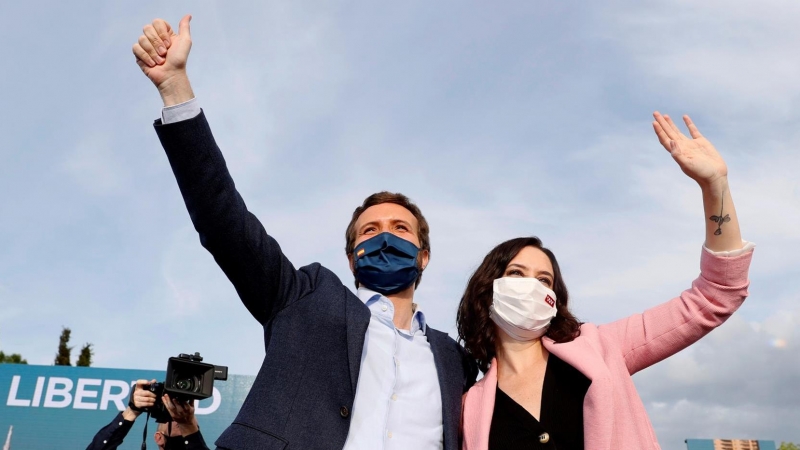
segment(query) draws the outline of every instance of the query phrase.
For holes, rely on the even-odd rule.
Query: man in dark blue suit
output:
[[[371,195],[356,209],[346,231],[346,252],[356,279],[357,293],[353,294],[334,273],[316,263],[296,269],[255,216],[250,213],[234,185],[204,115],[194,97],[185,69],[191,45],[189,15],[181,20],[178,35],[160,18],[148,25],[133,48],[138,65],[158,89],[164,103],[161,119],[154,126],[168,157],[191,218],[202,242],[234,285],[243,303],[264,328],[266,356],[255,382],[234,423],[217,439],[216,446],[227,449],[338,449],[353,450],[436,449],[457,450],[460,446],[461,396],[475,380],[477,368],[453,338],[427,326],[424,314],[412,300],[430,256],[428,224],[416,205],[401,194],[383,192]]]

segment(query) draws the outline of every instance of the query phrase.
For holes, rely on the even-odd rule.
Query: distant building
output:
[[[687,450],[778,450],[774,441],[757,440],[717,439],[686,439]]]

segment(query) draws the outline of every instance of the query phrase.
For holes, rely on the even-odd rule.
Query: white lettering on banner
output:
[[[206,415],[214,413],[219,407],[221,403],[221,395],[217,388],[213,387],[212,404],[207,407],[199,407],[199,401],[195,400],[194,404],[195,410],[195,415]]]
[[[103,387],[102,395],[99,409],[104,410],[108,409],[108,403],[113,401],[119,411],[125,410],[130,390],[130,386],[127,382],[120,380],[105,380]],[[120,391],[112,394],[111,389],[119,387]]]
[[[37,377],[32,400],[20,397],[20,387],[24,382],[20,375],[13,375],[6,403],[7,406],[28,407],[39,407],[44,393],[44,401],[41,406],[45,408],[68,408],[71,404],[73,409],[94,410],[107,410],[112,402],[119,412],[126,409],[131,388],[136,383],[123,380],[84,378],[73,379],[62,377]],[[220,391],[214,386],[210,406],[200,407],[200,401],[194,401],[196,415],[209,415],[215,413],[221,405],[222,399]],[[30,389],[31,380],[26,384]]]
[[[87,386],[102,386],[102,380],[98,379],[88,379],[80,378],[77,384],[73,406],[74,409],[83,409],[96,410],[98,407],[97,403],[91,403],[82,401],[85,399],[98,397],[98,391],[86,390]]]
[[[39,408],[40,404],[44,385],[45,377],[37,377],[37,381],[31,406]]]
[[[18,374],[12,377],[10,389],[7,400],[7,406],[19,406],[26,407],[30,406],[30,400],[18,399],[17,396],[20,380],[21,378]]]
[[[44,405],[45,408],[64,408],[69,406],[72,401],[71,391],[73,387],[73,382],[71,379],[62,377],[50,377],[48,381],[47,392],[46,390]],[[55,397],[62,397],[62,400],[55,400]],[[62,385],[62,388],[57,388],[58,385]]]

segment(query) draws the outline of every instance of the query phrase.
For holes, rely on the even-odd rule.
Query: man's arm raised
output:
[[[256,217],[249,212],[233,181],[203,113],[199,112],[196,117],[168,124],[156,121],[155,128],[167,155],[191,219],[200,237],[201,244],[208,250],[231,281],[244,304],[258,321],[265,324],[280,308],[300,298],[310,288],[312,281],[307,271],[297,271],[283,254],[277,242],[268,235]],[[179,33],[175,34],[168,23],[158,18],[144,28],[144,33],[133,47],[137,64],[158,89],[166,107],[183,103],[195,98],[185,70],[191,46],[190,26],[191,16],[187,15],[180,22]]]

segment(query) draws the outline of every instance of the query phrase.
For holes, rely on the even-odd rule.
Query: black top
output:
[[[120,412],[113,421],[103,428],[97,433],[86,450],[116,450],[123,442],[123,440],[127,435],[133,425],[133,421],[125,420]],[[198,431],[185,437],[184,443],[186,450],[209,450],[199,430]],[[155,442],[150,444],[155,446]]]
[[[583,401],[591,382],[580,372],[551,353],[549,356],[543,384],[541,407],[541,420],[537,420],[525,409],[497,387],[495,403],[489,437],[489,450],[541,449],[584,450],[583,413]]]

